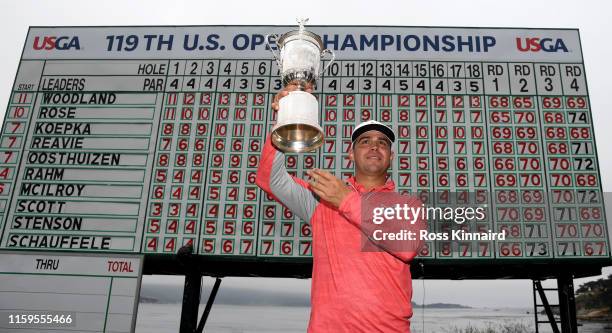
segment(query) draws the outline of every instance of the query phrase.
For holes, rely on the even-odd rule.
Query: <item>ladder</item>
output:
[[[549,303],[546,295],[546,291],[553,291],[558,292],[558,288],[543,288],[540,280],[533,280],[533,294],[534,306],[535,328],[535,332],[539,333],[539,325],[549,323],[551,326],[554,333],[560,333],[559,328],[557,324],[561,322],[560,319],[555,318],[553,313],[552,308],[559,308],[559,304],[551,304]],[[547,320],[540,320],[538,317],[540,308],[544,308],[547,316]],[[538,295],[542,303],[540,305],[538,302]]]
[[[578,325],[576,315],[576,309],[573,280],[573,276],[570,272],[560,273],[557,277],[557,288],[542,288],[541,280],[533,279],[534,312],[536,327],[536,333],[539,333],[539,324],[550,323],[554,333],[578,333]],[[545,291],[557,291],[558,295],[559,304],[552,305],[548,302]],[[538,308],[544,307],[548,320],[538,320]],[[557,307],[559,311],[559,320],[556,319],[552,311],[552,307]],[[536,291],[539,296],[542,304],[537,303]],[[561,331],[559,331],[558,323],[561,324]]]

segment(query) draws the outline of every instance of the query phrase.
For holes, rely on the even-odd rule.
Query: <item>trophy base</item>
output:
[[[290,124],[286,125],[280,126],[273,131],[271,135],[271,139],[274,146],[285,152],[297,153],[314,151],[322,145],[323,141],[323,135],[320,129],[306,124]]]
[[[272,143],[279,149],[285,152],[292,152],[296,153],[313,151],[321,146],[323,142],[324,135],[321,127],[318,123],[318,104],[317,100],[312,94],[302,91],[291,91],[287,96],[280,99],[276,125],[272,128]]]

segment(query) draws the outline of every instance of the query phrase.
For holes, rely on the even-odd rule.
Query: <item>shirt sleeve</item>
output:
[[[372,207],[377,198],[376,194],[382,195],[386,192],[375,192],[373,196],[368,199],[367,195],[362,196],[359,192],[354,191],[341,202],[338,210],[349,222],[361,230],[364,236],[368,237],[369,241],[379,249],[387,252],[405,263],[409,263],[418,253],[425,242],[420,238],[420,230],[426,230],[427,222],[421,215],[417,216],[414,223],[407,223],[404,221],[387,221],[380,224],[373,223],[373,214],[362,214],[362,205],[365,200],[371,200],[367,206]],[[400,225],[403,230],[415,232],[415,240],[392,241],[386,240],[378,240],[374,238],[377,230],[393,232],[399,231]],[[395,193],[408,207],[422,207],[422,202],[417,197],[411,196],[401,196]],[[393,192],[387,192],[388,195]]]
[[[256,176],[256,184],[263,190],[279,202],[285,206],[304,221],[309,222],[311,219],[318,202],[314,195],[311,191],[307,182],[302,179],[292,176],[287,171],[285,165],[285,157],[283,153],[275,148],[271,143],[270,135],[268,135],[264,146]]]

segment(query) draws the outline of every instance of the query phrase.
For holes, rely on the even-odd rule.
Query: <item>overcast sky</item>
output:
[[[3,46],[0,55],[0,107],[3,111],[7,104],[25,38],[29,26],[100,25],[294,25],[296,17],[309,17],[312,25],[362,25],[504,27],[579,28],[584,56],[604,190],[609,192],[612,187],[612,156],[609,145],[612,140],[612,100],[611,87],[612,71],[609,64],[612,53],[612,44],[609,40],[612,30],[611,7],[608,1],[544,1],[532,0],[494,1],[489,0],[475,1],[385,1],[381,0],[323,1],[314,0],[304,1],[152,1],[107,0],[103,1],[46,1],[21,0],[0,2],[0,30],[3,34]],[[531,281],[518,281],[498,280],[494,281],[425,281],[426,303],[440,302],[459,303],[475,306],[504,306],[527,307],[532,306]],[[262,290],[289,289],[308,293],[310,280],[282,279],[226,278],[222,285],[247,286]],[[414,281],[414,302],[423,303],[422,281]],[[146,277],[145,281],[179,283],[180,278]],[[212,278],[206,278],[206,286],[212,285]],[[612,269],[606,268],[606,275],[612,273]],[[583,280],[575,280],[577,286]]]

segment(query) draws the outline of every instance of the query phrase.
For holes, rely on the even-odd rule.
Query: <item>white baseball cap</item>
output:
[[[374,120],[368,120],[370,121],[363,122],[356,126],[353,131],[351,137],[351,141],[353,142],[362,134],[368,131],[372,130],[376,130],[382,133],[393,143],[395,140],[395,135],[393,131],[390,127],[379,122]]]

